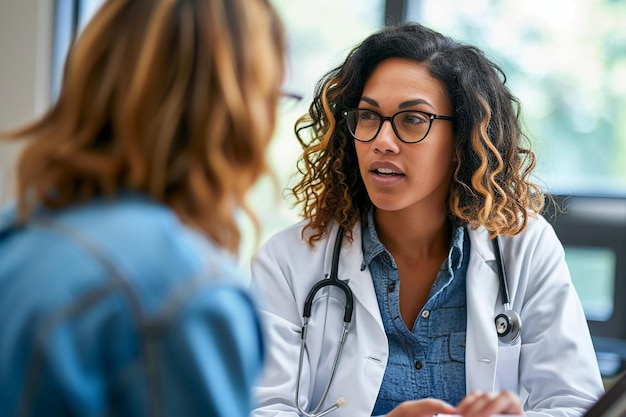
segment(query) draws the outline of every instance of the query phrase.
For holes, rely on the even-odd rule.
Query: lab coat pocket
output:
[[[498,347],[498,351],[496,371],[496,390],[510,390],[514,392],[518,392],[519,378],[519,359],[521,347],[520,342],[513,345],[501,345]]]

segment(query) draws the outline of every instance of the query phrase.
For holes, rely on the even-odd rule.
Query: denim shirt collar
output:
[[[374,214],[374,208],[368,212],[367,225],[362,225],[362,234],[364,261],[361,267],[362,270],[369,266],[373,259],[382,253],[388,251],[380,241],[375,227]],[[465,227],[461,225],[453,229],[452,238],[452,243],[449,251],[448,256],[443,265],[452,275],[454,270],[459,268],[463,260],[463,250],[465,235]],[[390,257],[393,267],[397,269],[397,266],[391,255]]]

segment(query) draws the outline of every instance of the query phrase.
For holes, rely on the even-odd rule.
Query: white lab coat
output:
[[[531,220],[527,230],[518,236],[500,238],[507,273],[512,308],[522,316],[521,338],[512,346],[499,343],[494,324],[494,317],[503,311],[493,247],[485,229],[469,230],[471,247],[467,280],[466,389],[485,391],[513,390],[525,398],[526,416],[580,416],[603,392],[602,382],[582,307],[571,281],[562,246],[550,225],[541,217]],[[255,417],[296,416],[295,395],[304,301],[311,287],[329,272],[337,227],[333,227],[328,236],[312,248],[301,238],[303,222],[276,234],[260,249],[252,263],[252,290],[261,300],[261,314],[266,330],[267,354],[264,374],[253,394],[258,408],[251,414]],[[345,406],[330,413],[330,417],[363,417],[371,415],[387,363],[388,345],[369,268],[362,269],[363,256],[360,224],[353,229],[354,243],[344,239],[339,264],[339,279],[348,280],[354,295],[354,314],[341,359],[327,398],[321,409],[328,407],[341,396],[346,400]],[[334,358],[344,313],[342,293],[333,287],[325,287],[315,299],[308,332],[307,349],[302,370],[301,403],[307,411],[316,405],[326,385]]]

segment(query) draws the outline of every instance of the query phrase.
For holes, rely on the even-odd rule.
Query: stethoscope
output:
[[[326,398],[335,374],[340,357],[346,338],[353,313],[353,294],[346,281],[338,280],[338,268],[339,258],[344,232],[343,227],[339,227],[333,251],[330,275],[319,281],[312,287],[305,301],[304,306],[303,319],[304,319],[301,336],[301,343],[297,375],[296,396],[296,405],[298,410],[303,416],[310,417],[321,417],[331,412],[345,404],[345,399],[340,398],[330,407],[324,410],[318,411]],[[303,365],[304,352],[306,348],[306,344],[308,323],[311,316],[311,312],[313,300],[317,292],[322,288],[327,286],[334,286],[340,289],[345,295],[346,300],[344,314],[344,320],[339,343],[332,367],[328,382],[320,400],[315,408],[308,412],[301,407],[299,398],[301,377]]]
[[[296,406],[301,415],[308,417],[321,417],[344,405],[346,399],[340,398],[330,407],[320,411],[320,407],[324,403],[335,375],[340,357],[346,338],[353,313],[353,294],[346,281],[338,279],[338,266],[340,253],[344,232],[343,227],[339,227],[334,245],[331,264],[331,273],[313,285],[305,300],[303,315],[303,324],[301,336],[301,343],[297,375],[296,396]],[[300,404],[300,387],[303,364],[304,354],[306,348],[307,330],[311,314],[313,300],[318,291],[325,286],[334,286],[338,288],[344,293],[346,300],[343,325],[337,351],[334,360],[328,382],[318,403],[313,410],[306,412]],[[498,237],[492,239],[495,252],[503,306],[505,310],[494,318],[497,335],[500,341],[507,344],[513,344],[519,337],[521,333],[522,321],[518,313],[511,309],[507,277]]]

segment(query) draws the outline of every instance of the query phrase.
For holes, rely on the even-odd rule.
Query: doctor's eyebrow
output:
[[[405,101],[399,104],[398,107],[402,109],[410,107],[417,105],[422,104],[426,105],[434,109],[434,106],[430,104],[427,100],[420,98],[417,99]],[[374,99],[370,97],[366,96],[362,96],[359,101],[363,101],[371,105],[376,107],[380,107],[379,103]]]

